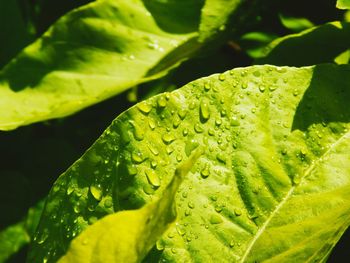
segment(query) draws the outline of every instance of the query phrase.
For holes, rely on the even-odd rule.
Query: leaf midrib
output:
[[[315,161],[311,164],[309,168],[305,171],[304,175],[300,178],[300,183],[297,185],[292,186],[280,203],[280,204],[276,206],[276,207],[262,226],[256,233],[256,234],[250,243],[245,253],[239,262],[244,263],[247,258],[249,255],[256,242],[263,233],[269,224],[270,222],[279,211],[283,205],[287,202],[289,198],[293,193],[296,187],[300,185],[304,179],[306,177],[310,174],[317,164],[319,164],[323,159],[326,156],[343,140],[349,137],[347,136],[350,135],[350,131],[348,131],[329,147],[328,150]]]

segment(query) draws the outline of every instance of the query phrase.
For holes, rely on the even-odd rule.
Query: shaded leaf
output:
[[[6,262],[6,260],[20,250],[24,246],[28,244],[31,240],[34,234],[34,232],[39,222],[39,220],[43,207],[44,201],[40,201],[35,207],[30,208],[26,217],[21,221],[15,224],[8,227],[0,232],[0,262]]]
[[[156,242],[175,219],[176,215],[174,204],[175,195],[181,183],[190,170],[193,165],[200,155],[200,151],[196,151],[188,160],[175,170],[175,174],[159,199],[146,205],[140,209],[134,210],[121,211],[103,218],[85,230],[76,238],[72,242],[66,254],[58,261],[62,263],[67,262],[77,263],[98,262],[140,262],[153,246]]]
[[[297,34],[288,35],[274,40],[266,49],[265,57],[256,60],[256,64],[269,64],[295,66],[304,66],[325,63],[332,63],[336,57],[350,47],[350,24],[343,22],[334,22],[309,29]]]
[[[138,104],[120,115],[87,152],[56,181],[49,195],[38,230],[38,237],[41,243],[33,243],[30,257],[31,261],[47,260],[53,262],[66,252],[70,241],[86,227],[104,216],[121,210],[136,209],[159,198],[172,178],[174,169],[200,145],[205,145],[205,152],[190,171],[195,175],[185,178],[179,189],[176,198],[178,216],[174,225],[169,228],[147,257],[172,262],[291,262],[324,261],[349,224],[350,210],[350,131],[350,113],[347,108],[350,97],[350,67],[346,65],[324,65],[300,68],[278,67],[266,65],[237,69],[197,80],[174,92],[158,95]]]
[[[177,23],[176,17],[172,17],[172,23],[169,28],[164,29],[158,25],[157,18],[143,4],[141,0],[125,1],[102,0],[92,3],[72,11],[63,17],[57,22],[38,40],[26,48],[0,72],[0,129],[7,130],[34,122],[68,115],[123,91],[135,85],[163,75],[170,69],[186,58],[200,46],[193,41],[198,31],[182,32],[174,33],[170,31]],[[194,16],[187,15],[187,20],[178,23],[187,23],[192,30],[198,22]],[[187,4],[192,8],[188,12],[196,13],[200,12],[200,2]],[[173,8],[183,8],[186,4],[182,4]]]
[[[280,14],[280,17],[279,15],[282,24],[288,29],[295,32],[299,32],[315,26],[311,21],[306,18],[300,17],[295,17],[287,16]]]

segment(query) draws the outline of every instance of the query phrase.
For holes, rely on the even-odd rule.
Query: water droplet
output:
[[[227,114],[226,109],[225,111],[224,109],[220,111],[220,113],[221,117],[225,117]]]
[[[170,232],[167,234],[168,238],[173,238],[175,235],[175,233],[171,231],[172,232]]]
[[[167,100],[166,100],[165,96],[160,96],[157,102],[159,108],[165,108],[167,104]]]
[[[231,240],[229,245],[231,248],[234,247],[235,244],[234,241],[235,240]]]
[[[282,149],[281,153],[283,154],[281,155],[286,155],[287,153],[287,149],[285,147],[284,149]]]
[[[217,160],[223,163],[226,163],[226,155],[225,157],[224,153],[218,153],[216,156]]]
[[[138,126],[134,124],[133,127],[134,125],[134,130],[133,134],[135,139],[139,141],[142,141],[144,138],[144,131]]]
[[[191,242],[192,238],[189,236],[186,237],[187,242]]]
[[[194,128],[195,132],[200,133],[202,133],[204,131],[202,127],[199,123],[196,123],[194,126]]]
[[[148,122],[149,126],[153,131],[155,129],[156,125],[155,121],[153,119],[149,119]]]
[[[251,111],[253,113],[257,112],[256,111],[256,108],[252,108]]]
[[[240,209],[236,208],[235,210],[234,208],[234,212],[236,216],[238,216],[242,215],[242,211]]]
[[[248,87],[248,86],[247,82],[243,82],[241,86],[242,89],[247,89]]]
[[[144,185],[143,187],[143,191],[148,195],[153,195],[155,191],[153,187],[150,185]]]
[[[201,174],[202,178],[206,178],[210,175],[210,171],[209,170],[208,165],[204,165],[206,166],[201,170]]]
[[[222,211],[222,206],[218,205],[215,206],[215,211],[219,213]]]
[[[165,248],[164,244],[162,240],[158,240],[156,243],[156,246],[157,250],[161,251],[165,249]]]
[[[141,152],[133,152],[131,156],[133,162],[137,163],[138,164],[143,162],[144,160],[144,158]]]
[[[294,96],[298,96],[299,94],[298,90],[296,89],[294,89],[293,94]]]
[[[270,91],[273,91],[277,89],[277,86],[275,85],[271,85],[269,88]]]
[[[210,111],[208,103],[202,100],[200,104],[200,114],[201,120],[202,122],[206,122],[210,117]]]
[[[205,83],[204,85],[204,89],[205,91],[209,91],[210,89],[211,88],[209,83]]]
[[[186,209],[184,214],[186,215],[184,216],[189,216],[193,213],[188,209]]]
[[[187,136],[188,134],[188,130],[189,129],[185,128],[182,133],[184,135],[182,136]]]
[[[158,176],[154,171],[155,170],[147,169],[145,172],[147,179],[150,184],[155,187],[159,187],[160,185],[160,180]]]
[[[174,152],[174,148],[172,146],[168,146],[166,149],[167,154],[169,155]]]
[[[174,248],[172,248],[171,251],[173,254],[176,254],[176,249]]]
[[[181,109],[178,111],[178,115],[182,121],[186,116],[187,112],[187,111],[183,109]]]
[[[132,176],[137,174],[137,169],[135,165],[129,165],[127,168],[129,175],[133,175]]]
[[[222,123],[222,121],[220,117],[217,117],[215,120],[215,122],[216,126],[220,126]]]
[[[182,195],[183,198],[187,198],[188,194],[185,190],[184,192],[183,190]]]
[[[194,139],[190,140],[185,146],[185,152],[188,157],[191,155],[192,151],[198,147],[199,145],[198,141]]]
[[[212,224],[219,224],[223,222],[222,218],[219,216],[215,214],[212,214],[210,217],[209,222]]]
[[[176,160],[179,162],[183,161],[182,160],[182,155],[181,154],[177,154],[176,156]]]
[[[48,236],[48,231],[46,229],[40,234],[39,238],[36,238],[36,242],[39,244],[42,244],[47,240]]]
[[[110,198],[106,198],[104,202],[104,206],[107,208],[111,208],[113,206],[113,202],[111,198],[109,197]]]
[[[151,105],[148,103],[144,101],[144,102],[139,103],[137,106],[140,111],[145,114],[148,114],[152,109],[152,105]]]
[[[179,124],[180,126],[181,121],[179,117],[177,116],[175,116],[173,122],[173,128],[176,128],[174,129],[178,128]]]
[[[157,166],[157,162],[154,160],[153,159],[150,163],[152,169],[155,169]]]
[[[147,145],[149,149],[153,155],[158,156],[159,154],[159,152],[155,146],[151,143],[150,143]]]
[[[226,78],[224,73],[223,73],[219,75],[219,79],[220,81],[224,81]]]
[[[301,176],[299,174],[295,174],[292,179],[293,184],[295,185],[299,185],[301,180]]]
[[[174,135],[170,133],[167,133],[163,135],[162,138],[162,139],[165,144],[169,144],[173,142],[175,139]]]
[[[195,207],[194,203],[191,201],[188,202],[188,207],[192,209]]]
[[[186,233],[185,227],[179,224],[176,224],[176,229],[179,235],[184,236]]]
[[[91,185],[90,188],[90,192],[95,199],[99,201],[102,199],[102,192],[101,185],[99,184],[97,185]]]
[[[213,136],[215,133],[214,129],[210,128],[208,130],[208,134],[211,136]]]
[[[69,195],[74,192],[75,188],[73,184],[69,184],[68,188],[67,189],[67,193],[66,191],[67,195]]]
[[[259,87],[260,92],[262,92],[262,94],[265,90],[266,89],[264,85],[261,84]]]
[[[196,101],[192,101],[189,103],[189,107],[192,111],[195,107],[196,109]]]

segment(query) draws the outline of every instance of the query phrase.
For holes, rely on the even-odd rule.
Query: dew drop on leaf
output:
[[[223,222],[222,218],[220,216],[213,214],[210,216],[209,222],[212,224],[219,224]]]
[[[147,179],[150,184],[155,187],[159,187],[160,185],[160,180],[158,176],[155,172],[154,170],[149,169],[148,168],[145,172]]]
[[[162,139],[165,144],[169,144],[173,142],[175,139],[174,135],[170,133],[167,133],[163,135],[162,138]]]
[[[185,151],[186,155],[189,157],[194,149],[196,149],[199,145],[198,141],[194,139],[190,140],[187,144],[186,142]]]
[[[95,199],[99,201],[102,199],[102,190],[100,185],[99,184],[97,185],[91,185],[90,188],[90,192]]]
[[[201,120],[202,122],[206,122],[210,117],[210,111],[208,103],[202,100],[200,104],[200,114]]]
[[[152,105],[146,102],[142,102],[137,105],[137,106],[140,111],[145,114],[148,114],[152,109]]]
[[[131,156],[133,162],[138,163],[138,164],[143,162],[144,160],[142,153],[138,152],[133,152]]]
[[[195,132],[200,133],[202,133],[204,131],[202,127],[199,123],[196,123],[194,126],[194,128]]]

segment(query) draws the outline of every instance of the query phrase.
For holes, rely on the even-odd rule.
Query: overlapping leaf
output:
[[[322,65],[312,67],[298,68],[259,66],[232,70],[223,74],[197,80],[174,92],[157,96],[141,103],[120,115],[93,146],[69,169],[56,182],[50,193],[31,252],[30,261],[44,260],[52,263],[65,253],[71,240],[91,223],[108,214],[121,210],[138,208],[160,196],[171,179],[175,168],[184,161],[198,145],[205,145],[206,151],[193,168],[194,176],[188,177],[180,187],[176,202],[178,213],[176,224],[166,232],[145,260],[187,261],[210,262],[289,262],[324,261],[335,244],[349,224],[350,210],[350,148],[350,113],[347,108],[350,97],[350,66]]]
[[[309,29],[297,34],[293,34],[274,40],[271,44],[267,46],[265,53],[265,57],[261,58],[256,61],[259,64],[265,64],[265,63],[277,65],[298,66],[304,66],[313,65],[321,63],[333,63],[337,56],[350,48],[350,24],[345,22],[333,22],[327,24]]]
[[[8,130],[35,122],[68,115],[119,93],[138,84],[163,76],[170,70],[189,57],[203,45],[197,41],[200,34],[202,42],[207,39],[226,23],[232,13],[239,13],[239,1],[230,1],[230,9],[225,8],[225,16],[221,19],[212,21],[211,10],[216,10],[219,5],[216,1],[208,1],[202,10],[205,0],[181,1],[161,1],[135,0],[131,1],[121,0],[116,1],[108,0],[94,2],[72,11],[60,19],[39,39],[24,50],[0,71],[0,130]]]

